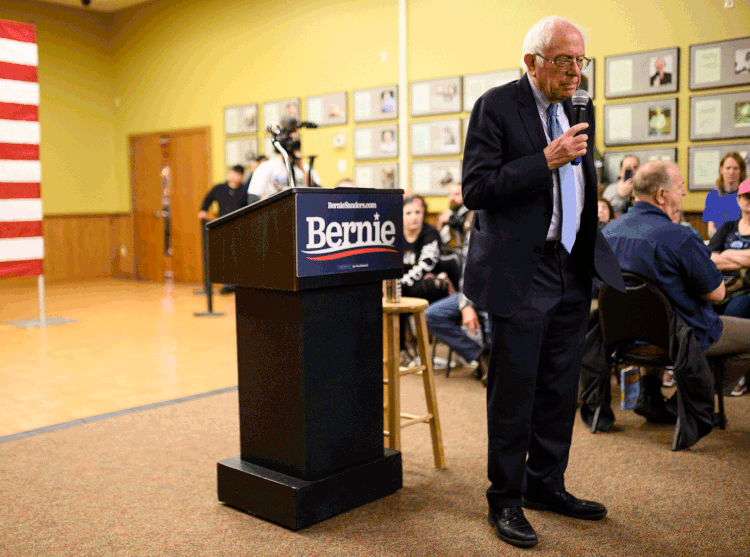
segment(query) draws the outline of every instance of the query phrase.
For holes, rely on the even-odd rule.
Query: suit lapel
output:
[[[536,104],[527,73],[518,81],[519,110],[519,114],[534,148],[535,151],[542,151],[547,145],[547,141]]]

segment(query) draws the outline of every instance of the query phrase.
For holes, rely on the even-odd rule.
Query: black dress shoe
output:
[[[604,518],[607,514],[607,510],[605,506],[599,503],[576,498],[566,491],[558,491],[547,495],[538,499],[523,497],[523,507],[536,510],[548,510],[566,516],[579,519],[594,520],[599,520]]]
[[[497,537],[509,544],[520,547],[530,547],[538,544],[538,539],[532,527],[525,517],[523,511],[520,507],[506,507],[497,511],[490,510],[488,516],[489,523],[494,527]]]

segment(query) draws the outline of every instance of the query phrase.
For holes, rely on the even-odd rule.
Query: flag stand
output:
[[[45,286],[44,275],[40,274],[37,278],[39,307],[39,319],[15,321],[9,321],[4,324],[24,329],[33,329],[72,323],[77,323],[77,320],[56,316],[46,317],[45,298]]]

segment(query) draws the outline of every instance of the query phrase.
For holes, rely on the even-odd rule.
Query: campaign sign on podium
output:
[[[382,280],[402,276],[402,190],[293,188],[209,223],[210,281],[236,285],[237,346],[241,455],[217,463],[219,501],[296,530],[395,492],[402,486],[401,453],[383,447],[382,327]]]
[[[402,221],[402,207],[381,194],[330,194],[325,196],[299,194],[297,208],[297,276],[309,276],[361,272],[365,270],[382,270],[402,267],[402,233],[400,225]]]

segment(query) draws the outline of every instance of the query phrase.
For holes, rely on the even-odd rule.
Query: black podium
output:
[[[402,190],[292,188],[209,223],[210,281],[236,285],[236,306],[241,455],[218,462],[218,500],[286,527],[297,530],[389,494],[402,487],[401,453],[383,447],[382,324],[382,280],[402,275]]]

